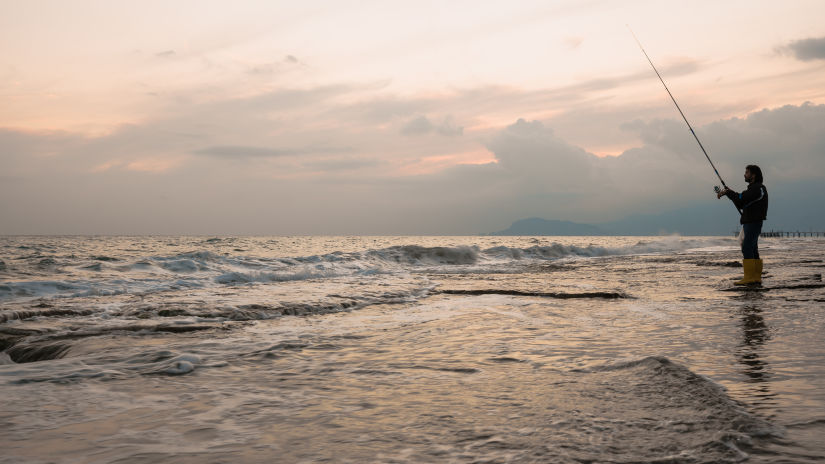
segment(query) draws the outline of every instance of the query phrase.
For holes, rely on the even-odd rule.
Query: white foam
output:
[[[197,355],[185,354],[176,357],[166,362],[167,366],[160,372],[171,375],[180,375],[189,373],[195,370],[196,365],[200,364],[200,359]]]
[[[181,259],[177,260],[166,262],[161,263],[161,267],[167,270],[178,273],[182,273],[195,272],[208,269],[201,264],[189,259]]]
[[[333,270],[316,270],[305,268],[291,272],[240,272],[236,271],[225,273],[214,278],[215,282],[222,284],[252,283],[259,282],[282,282],[313,279],[320,278],[328,278],[341,276],[347,274]]]
[[[21,274],[21,281],[7,281],[0,285],[0,301],[26,300],[45,297],[86,297],[153,293],[182,288],[205,288],[224,285],[288,282],[315,279],[332,279],[342,277],[374,278],[382,274],[425,272],[464,274],[504,272],[527,265],[532,261],[564,261],[611,256],[668,253],[701,250],[712,252],[730,251],[733,238],[689,238],[669,236],[639,239],[635,244],[624,238],[618,240],[593,238],[598,245],[580,245],[542,240],[522,241],[527,247],[498,245],[483,250],[477,245],[438,246],[402,245],[351,251],[336,251],[324,254],[289,257],[251,256],[226,256],[203,250],[152,257],[115,257],[121,264],[110,267],[94,261],[93,268],[74,266],[75,271],[47,273],[43,277],[61,277],[66,279],[26,280],[33,274]],[[623,243],[628,245],[614,247],[605,245]],[[482,237],[477,243],[486,243]]]

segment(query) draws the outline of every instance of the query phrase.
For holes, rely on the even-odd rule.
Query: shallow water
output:
[[[820,462],[825,459],[825,346],[820,335],[825,326],[824,240],[767,239],[761,243],[766,272],[762,288],[734,289],[730,281],[742,272],[734,239],[709,237],[352,237],[222,238],[184,237],[6,237],[0,239],[0,375],[5,400],[0,412],[0,462],[740,462]]]

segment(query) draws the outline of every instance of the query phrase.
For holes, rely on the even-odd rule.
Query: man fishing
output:
[[[735,205],[741,212],[740,222],[743,228],[744,236],[741,246],[743,257],[744,278],[734,283],[736,285],[761,284],[761,278],[763,263],[759,256],[757,241],[761,232],[763,222],[766,218],[768,206],[768,194],[763,182],[762,170],[757,165],[747,165],[745,171],[744,177],[749,187],[741,193],[737,193],[726,187],[717,193],[717,199],[726,196],[732,200]]]
[[[687,118],[684,114],[658,71],[635,34],[630,31],[646,58],[676,107],[723,186],[722,190],[717,187],[717,199],[725,195],[731,199],[741,215],[740,222],[743,226],[744,238],[742,243],[744,278],[734,283],[738,285],[744,285],[761,283],[762,261],[759,257],[757,242],[761,232],[762,224],[766,217],[768,202],[768,196],[767,191],[763,184],[763,176],[760,168],[755,165],[746,165],[745,178],[749,185],[747,189],[740,194],[729,189],[716,168]]]

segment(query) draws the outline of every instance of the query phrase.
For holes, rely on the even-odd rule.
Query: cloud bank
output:
[[[818,38],[809,38],[793,41],[781,49],[791,54],[796,58],[802,61],[825,60],[825,37]]]
[[[595,223],[701,205],[724,209],[711,192],[717,178],[682,122],[671,119],[634,120],[623,124],[623,130],[634,133],[643,143],[617,157],[600,158],[556,135],[551,123],[523,119],[477,139],[495,160],[484,164],[461,164],[427,173],[404,174],[404,164],[413,161],[404,150],[384,150],[413,143],[416,150],[450,143],[458,137],[444,137],[427,117],[426,130],[401,135],[412,120],[386,113],[376,139],[363,139],[346,131],[311,130],[316,145],[300,145],[307,134],[282,133],[273,127],[267,144],[234,145],[228,132],[271,123],[267,120],[230,118],[221,106],[297,107],[304,93],[213,105],[218,111],[194,124],[185,115],[143,125],[125,126],[110,135],[95,138],[66,133],[32,133],[0,129],[0,172],[0,214],[3,218],[1,233],[342,234],[471,234],[503,229],[516,219],[537,217]],[[695,129],[730,187],[744,189],[742,174],[745,164],[759,164],[773,193],[787,185],[822,184],[825,164],[825,105],[808,104],[755,111],[746,117],[719,120]],[[807,215],[825,218],[825,211],[806,211]],[[376,113],[364,110],[363,117],[372,119]],[[335,98],[335,91],[327,91],[324,98]]]
[[[459,136],[463,134],[463,127],[457,126],[450,116],[445,117],[441,123],[433,123],[430,119],[425,116],[420,116],[411,120],[401,128],[400,133],[404,135],[422,135],[436,133],[445,136]]]

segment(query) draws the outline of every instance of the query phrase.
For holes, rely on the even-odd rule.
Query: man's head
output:
[[[746,182],[751,183],[756,182],[763,183],[763,177],[761,169],[756,165],[749,165],[746,166],[744,178],[745,178]]]

